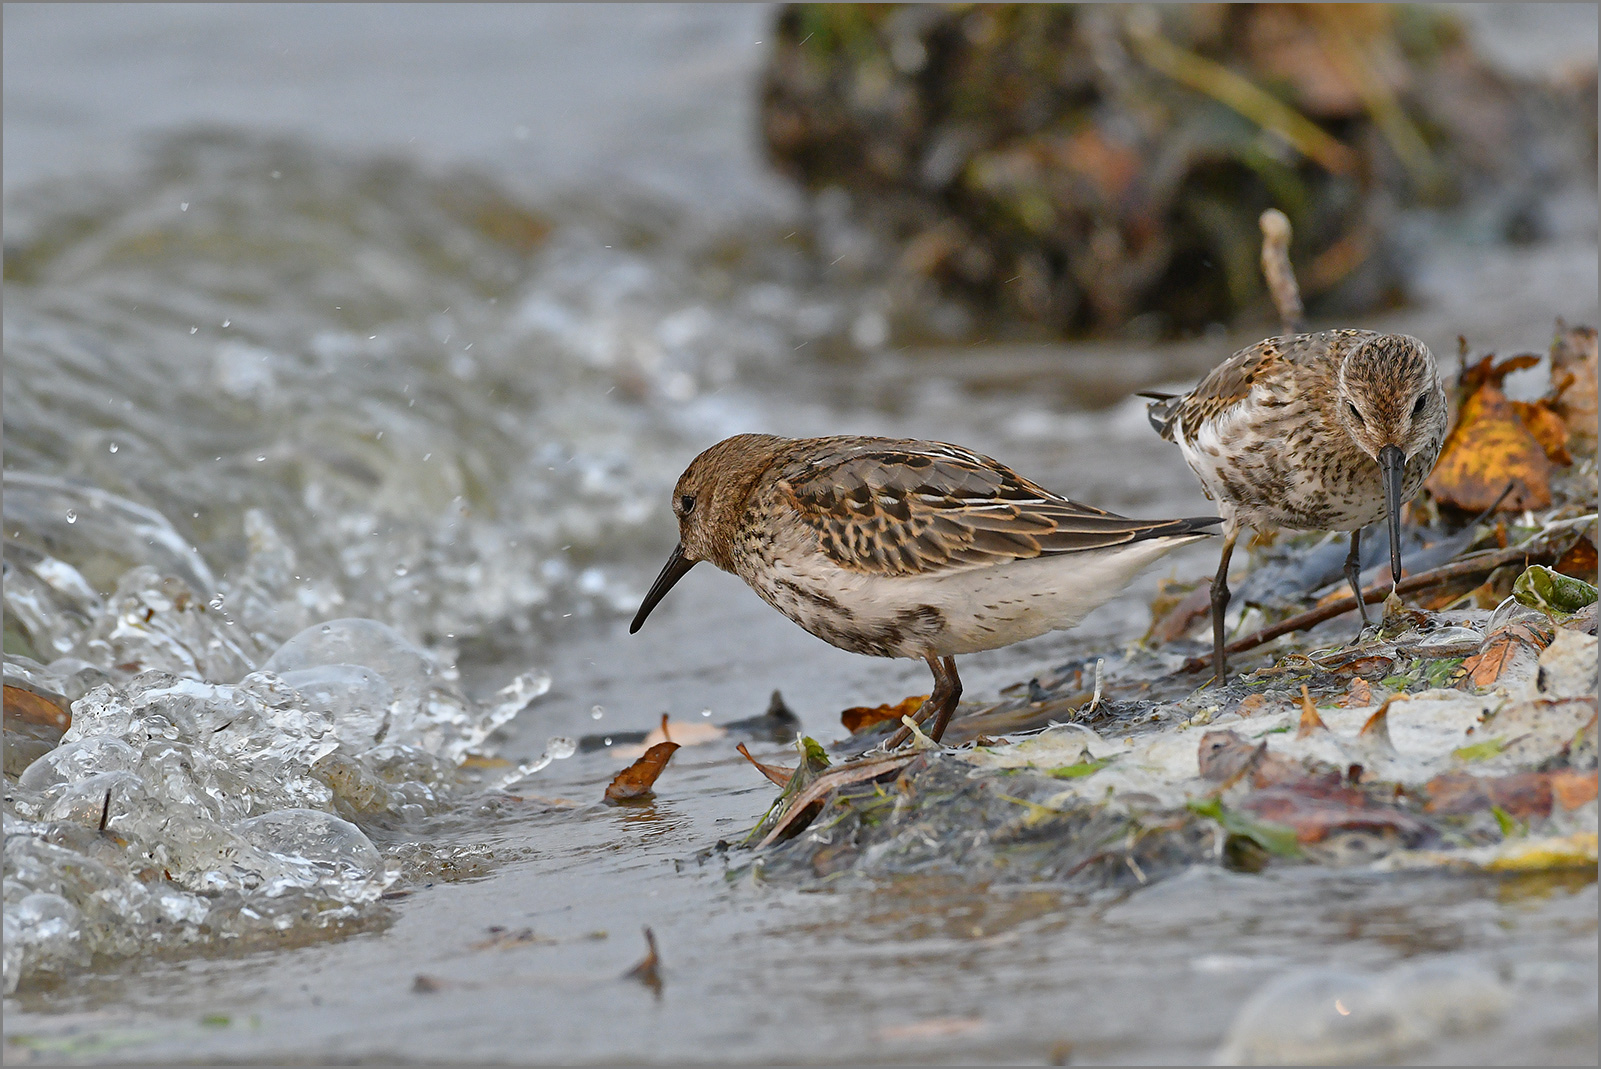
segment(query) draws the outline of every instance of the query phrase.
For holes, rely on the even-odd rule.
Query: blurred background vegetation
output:
[[[849,220],[874,238],[865,260],[891,280],[897,339],[1038,338],[1125,333],[1145,337],[1184,335],[1244,318],[1273,320],[1257,261],[1261,210],[1278,206],[1294,224],[1293,258],[1314,318],[1347,315],[1403,303],[1409,291],[1409,246],[1423,227],[1445,227],[1478,240],[1529,242],[1544,236],[1549,191],[1597,171],[1596,67],[1523,80],[1485,62],[1452,12],[1424,5],[1334,4],[1059,5],[796,4],[783,7],[763,84],[762,131],[770,161],[809,190],[818,228]]]

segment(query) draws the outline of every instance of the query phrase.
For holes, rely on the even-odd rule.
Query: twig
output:
[[[1263,273],[1281,321],[1283,334],[1290,335],[1303,331],[1303,306],[1289,254],[1292,227],[1287,217],[1277,209],[1269,208],[1260,215],[1260,226],[1263,236],[1261,259]]]
[[[1453,580],[1486,574],[1504,565],[1516,562],[1538,563],[1556,558],[1552,550],[1525,545],[1476,554],[1418,574],[1405,577],[1393,587],[1398,594],[1408,593]],[[1252,649],[1286,634],[1303,630],[1357,608],[1356,596],[1348,595],[1259,630],[1225,645],[1226,654],[1235,654]],[[1363,599],[1368,605],[1383,602],[1393,589],[1389,583],[1380,583],[1364,590]],[[1190,672],[1209,667],[1213,663],[1209,655],[1188,660],[1180,671]]]

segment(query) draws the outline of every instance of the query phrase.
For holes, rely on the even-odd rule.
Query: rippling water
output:
[[[644,731],[660,714],[719,723],[759,713],[778,686],[812,733],[828,737],[840,709],[922,688],[922,667],[850,657],[803,635],[728,578],[696,572],[632,639],[621,627],[673,537],[664,495],[690,455],[732,432],[933,434],[990,451],[1052,486],[1125,513],[1185,515],[1204,507],[1189,475],[1151,435],[1130,390],[1193,376],[1251,333],[1172,345],[900,350],[873,279],[851,272],[858,235],[800,203],[759,167],[749,89],[767,16],[760,9],[384,8],[102,8],[92,20],[6,7],[5,591],[7,676],[79,701],[66,745],[7,782],[7,1058],[364,1059],[532,1061],[1197,1060],[1208,1056],[1249,994],[1295,966],[1384,973],[1406,959],[1457,963],[1513,1002],[1492,1031],[1430,1049],[1439,1059],[1575,1058],[1595,1049],[1595,890],[1585,883],[1284,872],[1259,879],[1204,872],[1126,897],[938,879],[848,884],[823,894],[727,881],[699,852],[753,824],[770,792],[723,743],[681,750],[651,805],[603,808],[599,790],[622,762],[563,740]],[[1526,249],[1421,246],[1421,307],[1382,318],[1449,354],[1460,331],[1479,348],[1542,349],[1554,316],[1597,320],[1595,190],[1551,243]],[[968,660],[964,677],[975,696],[1140,630],[1154,574],[1073,632]],[[665,962],[662,999],[618,976],[640,955],[642,924],[654,926]],[[1178,575],[1206,574],[1206,552],[1173,556]],[[524,772],[515,801],[480,788]]]

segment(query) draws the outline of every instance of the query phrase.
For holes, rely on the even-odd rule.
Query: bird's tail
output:
[[[1175,440],[1174,430],[1177,419],[1179,407],[1184,396],[1157,392],[1142,392],[1136,395],[1150,400],[1147,406],[1148,419],[1155,431],[1164,439],[1171,442]]]
[[[1217,533],[1207,530],[1223,523],[1223,519],[1215,516],[1180,519],[1160,522],[1149,522],[1153,525],[1139,534],[1138,539],[1192,536],[1203,537]]]

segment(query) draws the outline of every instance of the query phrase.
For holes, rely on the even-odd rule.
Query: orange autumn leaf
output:
[[[855,707],[844,710],[841,715],[842,724],[854,735],[877,724],[887,721],[899,722],[901,717],[913,715],[930,696],[909,696],[896,705],[882,705],[875,707]]]
[[[52,728],[64,733],[71,726],[71,717],[69,712],[49,699],[20,687],[5,685],[3,689],[4,712],[7,717],[15,717],[25,722]]]
[[[1553,798],[1566,810],[1573,810],[1598,798],[1598,775],[1596,771],[1585,773],[1569,770],[1559,770],[1550,774]]]
[[[1594,585],[1598,582],[1599,565],[1597,548],[1590,539],[1582,535],[1564,554],[1553,567],[1559,573],[1584,580]]]
[[[1511,371],[1529,366],[1537,359],[1526,355],[1511,358],[1495,365],[1491,356],[1463,370],[1460,379],[1464,396],[1457,421],[1446,439],[1439,462],[1425,485],[1436,499],[1467,511],[1481,511],[1491,508],[1511,482],[1514,490],[1502,499],[1501,510],[1514,512],[1550,505],[1551,460],[1501,389],[1502,378]]]
[[[757,760],[747,748],[744,742],[737,745],[736,750],[745,758],[772,783],[782,788],[788,785],[795,772],[794,768],[774,765]]]
[[[639,798],[651,794],[653,786],[674,752],[679,748],[679,743],[663,742],[652,747],[640,758],[619,773],[605,789],[605,798],[612,800]]]
[[[1533,403],[1516,401],[1511,402],[1521,422],[1540,445],[1550,461],[1555,465],[1568,466],[1574,462],[1567,448],[1569,429],[1563,418],[1544,399]]]
[[[1596,449],[1598,438],[1598,335],[1595,329],[1584,327],[1567,328],[1561,322],[1550,352],[1552,387],[1550,397],[1554,411],[1564,419],[1569,433],[1569,446],[1572,451],[1590,453]]]
[[[1545,645],[1535,633],[1523,625],[1512,625],[1490,638],[1480,652],[1465,659],[1462,667],[1475,687],[1484,688],[1493,685],[1511,663],[1520,645],[1527,645],[1539,650]]]

